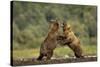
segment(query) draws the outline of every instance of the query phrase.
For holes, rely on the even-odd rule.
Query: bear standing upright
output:
[[[63,23],[63,28],[64,36],[66,37],[65,41],[66,40],[65,44],[66,44],[73,50],[75,55],[77,58],[81,58],[84,57],[83,54],[82,47],[81,49],[80,41],[75,35],[72,31],[70,25]]]
[[[50,30],[47,36],[44,41],[41,45],[40,50],[40,54],[38,58],[36,59],[39,60],[43,60],[41,59],[45,56],[47,60],[51,59],[51,58],[53,54],[53,50],[56,48],[57,44],[57,39],[59,27],[59,24],[57,20],[52,20],[54,21],[51,21],[50,25],[51,23],[50,28]]]
[[[74,53],[77,58],[83,58],[84,56],[83,55],[83,51],[80,44],[80,40],[76,37],[74,33],[71,29],[70,25],[69,25],[65,23],[63,23],[63,35],[62,35],[58,37],[58,41],[60,41],[63,46],[66,45],[70,46],[68,47],[72,49]]]

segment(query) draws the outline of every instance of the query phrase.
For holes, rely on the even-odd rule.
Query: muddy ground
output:
[[[72,58],[60,59],[56,59],[46,60],[38,61],[34,58],[26,58],[14,60],[11,60],[11,65],[14,66],[18,66],[31,65],[39,65],[43,64],[41,65],[46,64],[55,64],[66,63],[70,63],[83,62],[88,62],[97,61],[97,57],[96,56],[94,57],[93,55],[92,57],[78,58]]]

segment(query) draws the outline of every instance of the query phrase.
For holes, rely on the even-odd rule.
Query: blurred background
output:
[[[16,1],[12,2],[12,14],[13,12],[12,20],[13,32],[12,30],[13,36],[13,45],[12,43],[13,49],[13,57],[14,59],[21,58],[25,58],[38,57],[39,53],[39,49],[41,44],[44,40],[47,35],[47,34],[49,30],[49,22],[52,18],[53,19],[59,18],[57,19],[62,20],[71,25],[73,31],[77,37],[79,37],[85,55],[93,55],[97,56],[97,8],[96,6],[80,5],[75,5],[67,4],[69,5],[61,4],[40,3],[32,2],[27,2]],[[53,57],[56,58],[60,58],[73,57],[74,55],[72,51],[67,47],[68,46],[64,47],[59,46],[55,49]]]

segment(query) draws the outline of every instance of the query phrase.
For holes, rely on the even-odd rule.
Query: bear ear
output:
[[[71,30],[71,29],[70,25],[67,25],[67,28],[70,32]]]

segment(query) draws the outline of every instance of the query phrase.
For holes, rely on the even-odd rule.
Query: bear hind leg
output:
[[[42,60],[42,59],[44,55],[43,54],[39,54],[41,55],[36,59],[38,60]]]
[[[53,51],[51,51],[47,53],[47,60],[50,60],[53,54]]]

